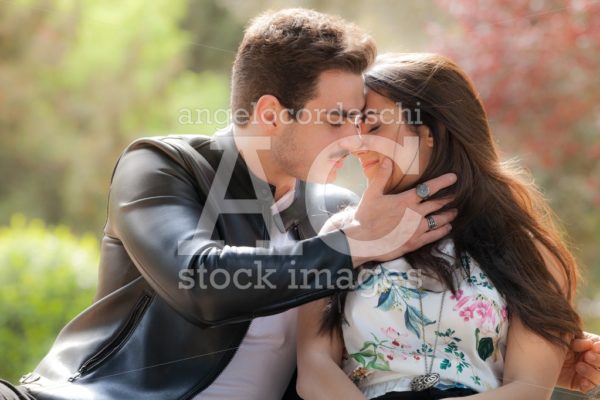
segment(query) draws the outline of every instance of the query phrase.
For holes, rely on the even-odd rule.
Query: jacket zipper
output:
[[[128,338],[141,318],[151,299],[150,295],[144,295],[138,302],[134,308],[134,311],[128,319],[126,323],[120,330],[117,335],[97,352],[81,365],[77,372],[68,378],[68,382],[73,382],[85,374],[98,366],[103,362],[121,346]]]

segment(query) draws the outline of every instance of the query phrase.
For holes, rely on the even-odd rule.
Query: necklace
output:
[[[431,356],[431,361],[429,367],[427,365],[427,343],[425,335],[425,324],[422,318],[421,321],[422,335],[425,346],[423,354],[425,370],[425,374],[414,377],[410,384],[411,391],[420,392],[432,387],[440,381],[440,373],[432,373],[435,356],[438,340],[438,336],[436,333],[433,350]],[[435,333],[439,332],[446,291],[443,294]],[[420,293],[419,300],[421,316],[423,316],[423,303],[422,299],[423,295],[423,291],[421,288]]]

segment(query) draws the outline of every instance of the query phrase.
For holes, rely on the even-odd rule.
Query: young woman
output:
[[[395,143],[394,168],[385,190],[390,194],[414,188],[419,197],[427,198],[428,188],[420,183],[447,172],[456,172],[461,177],[455,186],[435,196],[453,196],[454,200],[448,207],[459,211],[447,238],[391,262],[370,266],[367,274],[362,274],[355,290],[331,299],[321,300],[302,306],[299,316],[298,357],[298,390],[303,399],[433,399],[470,396],[475,399],[548,399],[557,380],[571,339],[581,335],[580,319],[572,307],[577,273],[575,263],[552,221],[551,212],[531,182],[524,179],[515,165],[501,161],[489,128],[485,112],[474,86],[464,72],[449,59],[435,54],[382,55],[366,76],[368,110],[362,130],[363,148],[355,154],[360,160],[367,179],[371,179],[384,162],[387,143]],[[342,226],[352,218],[350,210],[344,215],[335,217],[324,229]],[[436,228],[435,215],[427,217],[431,230]],[[410,138],[418,138],[418,146],[409,146]]]

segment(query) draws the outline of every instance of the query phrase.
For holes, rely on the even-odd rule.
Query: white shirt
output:
[[[246,334],[233,358],[213,383],[200,393],[193,400],[280,400],[285,392],[296,366],[296,323],[297,309],[294,308],[278,314],[253,319]],[[287,233],[281,233],[277,228],[273,226],[270,247],[274,248],[294,243],[293,238]],[[273,214],[280,212],[290,206],[294,199],[295,190],[291,190],[279,199],[271,208]]]

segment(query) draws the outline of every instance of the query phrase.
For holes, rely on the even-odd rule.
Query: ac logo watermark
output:
[[[238,150],[224,151],[206,200],[194,237],[180,242],[178,250],[180,255],[195,255],[198,251],[196,239],[212,234],[220,214],[261,214],[271,238],[277,225],[284,225],[279,214],[273,215],[269,205],[275,202],[260,162],[258,151],[271,149],[271,139],[267,137],[245,137],[236,139],[236,144],[243,149],[244,160],[260,168],[249,175],[253,188],[260,198],[252,199],[228,199],[226,195],[239,154]],[[407,209],[401,221],[394,230],[384,237],[366,242],[359,242],[349,237],[359,252],[352,255],[356,256],[375,256],[385,254],[403,245],[416,231],[422,218],[420,214]],[[399,168],[409,174],[418,173],[418,163],[408,163],[407,160],[413,160],[419,149],[419,137],[405,138],[403,145],[383,137],[369,137],[369,146],[393,160]],[[323,172],[318,170],[327,156],[340,139],[323,149],[312,164],[306,181],[318,181]],[[307,213],[308,220],[317,233],[320,229],[323,221],[310,212],[309,204],[305,201],[304,208]],[[280,250],[279,254],[302,255],[302,246],[289,246]],[[230,138],[217,138],[211,145],[211,150],[222,150],[233,146],[221,146],[218,140],[233,140]],[[326,243],[338,252],[348,255],[346,248],[325,239]],[[326,192],[316,200],[319,209],[326,210]],[[256,247],[264,247],[269,245],[261,239],[256,242]],[[224,246],[224,242],[213,242],[213,244]]]

